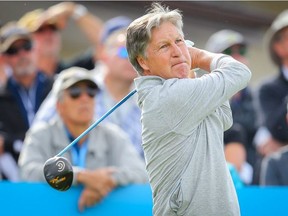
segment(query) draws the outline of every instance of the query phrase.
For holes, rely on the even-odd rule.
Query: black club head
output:
[[[55,189],[61,191],[65,191],[69,189],[71,187],[73,179],[73,169],[70,163],[66,158],[62,157],[54,157],[49,159],[45,162],[44,167],[43,169],[45,178],[49,185]]]

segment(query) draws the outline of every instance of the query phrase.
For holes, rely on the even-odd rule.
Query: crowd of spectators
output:
[[[132,20],[125,16],[116,17],[104,22],[81,4],[70,2],[60,2],[46,9],[36,9],[25,14],[19,19],[3,24],[0,31],[0,179],[14,182],[21,181],[42,181],[41,164],[54,155],[85,130],[93,120],[98,119],[133,89],[137,74],[129,62],[126,47],[126,29]],[[263,38],[272,60],[279,69],[277,75],[260,84],[259,88],[246,87],[233,96],[230,101],[234,122],[231,128],[224,133],[224,153],[236,187],[252,185],[288,185],[287,145],[288,141],[287,111],[288,79],[288,10],[284,10],[276,18]],[[79,208],[92,205],[118,185],[140,182],[148,182],[145,175],[145,158],[141,144],[141,131],[140,110],[136,103],[136,98],[132,97],[109,117],[89,137],[89,145],[84,138],[67,156],[80,174],[74,181],[85,186],[79,202]],[[216,53],[224,53],[249,66],[247,55],[249,44],[242,33],[229,29],[221,29],[209,37],[204,49]],[[61,56],[62,44],[61,33],[71,19],[90,43],[90,48],[82,54],[68,61],[64,61]],[[103,178],[103,184],[94,186],[91,182],[93,178]],[[75,81],[64,88],[65,79],[71,79]],[[100,196],[91,198],[93,190]],[[92,143],[94,135],[101,136]],[[79,75],[87,78],[74,80]],[[95,201],[88,203],[89,197]]]

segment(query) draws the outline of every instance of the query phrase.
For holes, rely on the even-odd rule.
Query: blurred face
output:
[[[35,41],[35,48],[37,52],[40,56],[58,56],[61,49],[61,36],[59,32],[59,31],[55,25],[42,25],[37,31],[33,33],[33,38]]]
[[[189,74],[191,66],[191,60],[190,55],[184,41],[183,37],[179,31],[171,22],[165,22],[158,27],[152,30],[152,35],[151,40],[148,45],[146,51],[146,58],[142,57],[138,57],[138,61],[141,66],[144,70],[144,75],[154,75],[159,76],[165,79],[174,78],[187,78]]]
[[[137,75],[136,71],[134,70],[131,64],[128,59],[128,54],[126,48],[126,37],[124,32],[120,32],[120,33],[113,36],[105,47],[104,50],[103,60],[108,68],[108,76],[113,78],[118,81],[128,82],[131,83]]]
[[[238,61],[244,64],[248,65],[248,61],[246,57],[247,49],[248,48],[244,45],[240,44],[235,44],[237,45],[234,45],[230,47],[223,51],[223,53],[231,56]]]
[[[34,51],[32,42],[29,40],[20,39],[16,41],[15,41],[3,55],[4,61],[12,68],[14,77],[15,76],[25,76],[30,74],[34,74],[36,70],[36,56]]]
[[[66,90],[65,89],[62,96],[57,103],[57,109],[60,115],[66,124],[73,125],[85,125],[90,124],[93,118],[94,112],[94,102],[95,102],[94,98],[96,94],[97,90],[93,87],[92,87],[90,83],[86,81],[77,83]]]
[[[273,43],[273,48],[274,50],[280,58],[287,62],[288,60],[288,28],[285,28],[278,33],[277,33],[274,44]]]

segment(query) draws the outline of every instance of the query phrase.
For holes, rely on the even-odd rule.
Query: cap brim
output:
[[[2,44],[1,49],[1,53],[2,53],[6,52],[15,41],[23,39],[24,40],[31,40],[31,37],[28,35],[16,35],[14,36],[13,36],[5,40],[6,41]]]
[[[72,79],[61,86],[63,87],[60,89],[64,90],[67,89],[80,82],[87,82],[91,83],[94,87],[98,89],[98,86],[95,82],[95,81],[89,78],[83,78],[85,79],[75,80]]]

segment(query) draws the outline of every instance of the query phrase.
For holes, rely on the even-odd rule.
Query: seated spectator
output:
[[[95,110],[97,116],[100,117],[124,97],[133,89],[135,88],[134,84],[134,80],[137,76],[136,72],[133,68],[128,59],[128,54],[126,48],[126,29],[132,20],[122,16],[113,18],[106,22],[102,39],[102,45],[99,51],[99,62],[94,70],[96,80],[101,90],[97,96],[96,101],[98,109]],[[141,113],[136,101],[136,97],[132,97],[122,105],[124,106],[115,111],[115,115],[112,115],[107,118],[107,121],[117,124],[128,134],[132,143],[140,155],[144,158],[143,150],[141,145],[142,141],[141,134],[141,124],[140,119]]]
[[[127,17],[119,16],[121,17],[116,17],[109,20],[105,23],[101,46],[99,49],[98,56],[99,61],[94,71],[96,81],[99,87],[99,91],[97,92],[96,103],[97,104],[95,112],[97,118],[99,118],[131,91],[134,87],[134,78],[136,78],[137,74],[134,70],[128,59],[128,55],[125,47],[126,39],[125,35],[127,26],[130,24],[131,20]],[[136,97],[132,97],[122,105],[119,109],[115,110],[115,113],[102,122],[111,122],[118,125],[120,127],[129,135],[130,140],[144,160],[144,155],[141,143],[142,143],[141,134],[140,110],[136,103]],[[55,104],[56,98],[53,87],[52,92],[44,102],[36,116],[35,123],[49,120],[55,113]],[[55,83],[55,89],[57,89],[57,83]]]
[[[14,21],[3,26],[0,30],[0,50],[3,60],[11,69],[12,73],[8,79],[5,88],[0,93],[0,170],[2,173],[4,178],[13,181],[19,180],[17,162],[18,158],[26,132],[29,128],[39,107],[51,89],[53,82],[37,69],[36,62],[37,57],[35,53],[31,37],[29,33],[25,29],[18,27]],[[5,163],[5,167],[1,165]]]
[[[112,190],[116,187],[134,183],[143,183],[147,182],[147,177],[144,162],[133,147],[125,133],[120,128],[113,124],[100,124],[82,139],[72,147],[72,149],[63,155],[70,161],[74,169],[74,176],[73,183],[85,186],[82,191],[78,202],[80,210],[93,205],[103,199]],[[61,84],[59,90],[58,88],[56,107],[58,115],[47,123],[43,122],[36,127],[32,127],[28,132],[24,142],[24,146],[19,159],[22,179],[26,181],[44,181],[43,166],[46,160],[56,155],[90,126],[93,121],[95,100],[94,97],[98,91],[98,87],[91,76],[91,73],[85,69],[77,67],[72,67],[61,72]]]
[[[61,2],[48,8],[47,10],[37,9],[29,12],[22,16],[18,22],[22,26],[28,29],[32,33],[33,39],[35,42],[35,47],[38,57],[37,66],[49,76],[53,76],[66,68],[73,66],[83,67],[89,70],[93,69],[95,66],[97,50],[99,45],[102,28],[102,21],[97,17],[90,13],[83,5],[72,2]],[[71,18],[91,43],[93,48],[86,53],[81,54],[70,61],[63,61],[60,56],[60,52],[62,47],[61,33],[65,28],[68,22]]]
[[[234,124],[240,124],[244,131],[246,139],[242,141],[246,150],[247,158],[247,162],[253,166],[254,166],[256,158],[256,152],[255,148],[253,144],[253,139],[255,135],[257,128],[257,117],[256,113],[255,100],[250,85],[234,95],[230,100],[230,105],[232,110],[233,120]],[[246,56],[248,48],[249,48],[247,42],[242,34],[233,30],[227,29],[222,30],[218,31],[211,35],[206,44],[206,50],[217,53],[223,53],[231,56],[235,59],[247,65],[250,64]],[[225,133],[229,133],[229,130],[225,132]]]

